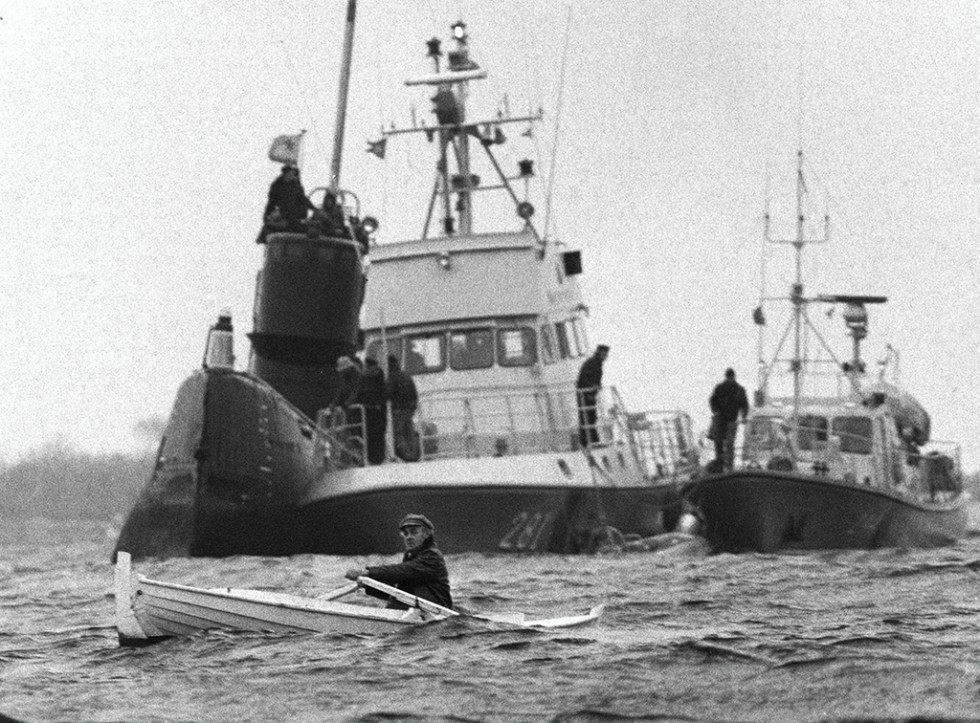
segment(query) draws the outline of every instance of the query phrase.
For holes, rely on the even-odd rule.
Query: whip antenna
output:
[[[571,6],[567,6],[567,14],[565,40],[560,71],[558,99],[556,104],[555,135],[550,162],[549,173],[545,199],[545,217],[543,227],[543,234],[546,241],[550,236],[551,202],[554,185],[556,158],[557,153],[565,75],[570,36],[571,14]]]

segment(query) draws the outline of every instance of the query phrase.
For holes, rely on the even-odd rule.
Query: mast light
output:
[[[453,36],[458,42],[465,42],[467,38],[466,28],[466,24],[461,20],[451,25]]]

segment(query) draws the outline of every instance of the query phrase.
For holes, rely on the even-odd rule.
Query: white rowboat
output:
[[[277,633],[308,633],[329,632],[367,634],[386,633],[427,622],[460,616],[459,612],[441,606],[366,577],[359,578],[357,582],[314,598],[284,593],[250,589],[222,588],[206,589],[148,579],[132,571],[130,553],[120,551],[117,555],[115,575],[116,622],[120,645],[129,646],[144,645],[169,637],[190,635],[203,630],[222,629]],[[596,622],[604,610],[600,604],[586,614],[545,619],[529,619],[522,613],[462,614],[466,617],[525,628],[548,629],[584,626]],[[410,606],[407,611],[337,602],[337,598],[355,591],[359,586],[370,587],[387,594]]]

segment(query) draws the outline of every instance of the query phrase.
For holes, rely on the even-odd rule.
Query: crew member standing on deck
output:
[[[609,349],[608,345],[598,345],[593,355],[584,362],[580,369],[576,384],[577,398],[579,413],[579,435],[580,445],[584,448],[600,442],[597,426],[597,403],[598,393],[602,385],[603,363],[608,355]]]
[[[373,357],[367,357],[365,361],[365,368],[360,380],[357,402],[363,406],[366,437],[367,456],[369,464],[382,464],[386,458],[385,441],[387,424],[386,401],[386,384],[384,372]]]
[[[345,573],[346,579],[355,580],[363,576],[395,587],[417,597],[430,601],[447,608],[453,608],[448,572],[442,552],[438,549],[434,536],[434,524],[422,514],[409,514],[400,522],[399,529],[405,549],[402,562],[398,564],[352,568]],[[407,609],[407,605],[389,598],[387,608]],[[388,597],[384,594],[365,586],[365,592],[376,597]]]
[[[263,217],[265,225],[270,228],[283,228],[289,231],[303,231],[302,222],[307,218],[309,211],[316,209],[307,196],[304,188],[300,180],[300,173],[297,167],[288,164],[283,166],[279,177],[274,180],[269,189],[267,204],[264,211]]]
[[[731,367],[725,370],[725,379],[715,387],[709,401],[713,417],[711,434],[715,448],[715,464],[726,471],[732,469],[734,457],[734,444],[740,416],[743,423],[748,413],[749,405],[746,391],[735,379],[735,372]]]
[[[388,373],[386,387],[387,397],[391,407],[394,447],[395,454],[404,461],[417,461],[420,456],[419,444],[415,432],[413,420],[418,404],[418,395],[416,386],[411,376],[401,369],[397,356],[391,353],[388,357]]]

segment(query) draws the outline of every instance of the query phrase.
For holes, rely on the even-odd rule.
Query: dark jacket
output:
[[[449,582],[448,572],[442,552],[436,547],[434,537],[429,537],[418,549],[405,552],[402,563],[368,567],[368,577],[395,587],[408,593],[451,609],[453,606]],[[407,609],[406,605],[391,599],[386,607],[401,609]],[[387,597],[382,593],[365,587],[365,593],[378,597]]]
[[[331,406],[338,406],[346,409],[351,405],[357,403],[360,388],[361,378],[361,373],[356,366],[351,366],[340,372],[340,383],[334,396]]]
[[[415,384],[411,376],[400,369],[390,368],[387,383],[387,395],[393,409],[415,410],[418,405],[418,396]]]
[[[732,422],[737,420],[739,416],[745,417],[750,409],[745,389],[733,379],[726,379],[715,387],[709,401],[712,413],[718,413],[723,422]]]
[[[580,369],[576,384],[576,389],[583,390],[597,389],[602,386],[603,360],[594,354],[586,360],[582,365]]]
[[[271,213],[277,209],[284,220],[289,221],[299,221],[305,219],[309,211],[315,208],[306,195],[301,182],[288,180],[282,176],[278,176],[272,183],[269,190],[268,201],[264,211],[264,217],[268,218]]]
[[[361,376],[357,398],[357,402],[367,407],[384,407],[386,400],[386,393],[384,372],[376,365],[367,364]]]

